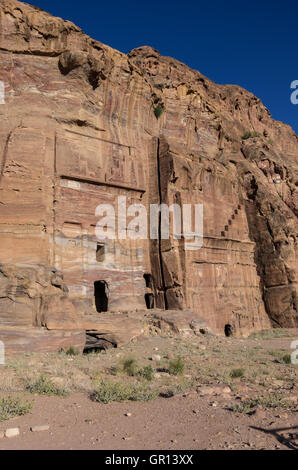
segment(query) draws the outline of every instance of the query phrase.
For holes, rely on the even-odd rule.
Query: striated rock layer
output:
[[[259,99],[238,86],[218,85],[175,59],[164,57],[150,47],[140,47],[125,55],[90,38],[72,23],[52,16],[35,7],[12,0],[0,2],[0,78],[5,88],[4,104],[0,104],[0,325],[2,329],[20,328],[22,333],[35,327],[56,331],[86,330],[86,315],[98,318],[107,310],[117,312],[154,307],[162,309],[190,310],[206,321],[215,333],[243,335],[272,326],[297,327],[296,275],[297,183],[298,138],[289,126],[273,120]],[[96,208],[100,203],[117,205],[119,196],[126,196],[128,204],[143,204],[149,211],[149,204],[203,204],[204,235],[202,249],[185,250],[185,240],[176,238],[139,240],[114,238],[99,244],[95,234]]]

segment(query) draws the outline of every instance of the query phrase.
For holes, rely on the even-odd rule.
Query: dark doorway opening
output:
[[[232,336],[232,326],[230,324],[226,324],[224,328],[225,336],[230,337],[228,336]]]
[[[94,290],[95,304],[97,312],[107,312],[108,310],[108,291],[109,293],[107,281],[102,280],[100,281],[95,281],[94,284]]]
[[[153,309],[154,307],[154,295],[151,293],[146,293],[145,296],[145,301],[147,309]]]
[[[145,280],[146,286],[146,288],[148,288],[152,289],[152,275],[150,274],[145,273],[143,276]]]
[[[146,285],[145,301],[147,309],[153,309],[154,307],[154,296],[152,288],[152,278],[151,274],[144,273],[146,274],[143,275]]]

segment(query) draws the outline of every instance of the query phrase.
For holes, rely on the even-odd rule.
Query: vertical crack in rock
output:
[[[8,151],[9,143],[13,134],[15,130],[16,129],[14,129],[9,132],[5,142],[2,158],[0,170],[0,185],[1,183],[5,169],[8,153]]]
[[[159,211],[158,230],[158,247],[160,266],[161,278],[165,309],[168,310],[168,305],[166,288],[164,272],[164,264],[162,250],[161,242],[162,220],[162,216],[161,211]],[[161,183],[161,179],[160,156],[160,137],[157,140],[157,150],[156,154],[157,160],[157,171],[158,185],[159,201],[160,207],[163,202]]]

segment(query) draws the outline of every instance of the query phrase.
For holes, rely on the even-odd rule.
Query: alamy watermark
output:
[[[290,99],[292,104],[297,105],[298,103],[298,80],[293,80],[290,87],[295,91],[292,91]]]
[[[0,80],[0,104],[5,104],[5,87],[4,82]]]
[[[5,346],[3,342],[1,340],[0,343],[0,366],[3,365],[5,365]]]
[[[147,212],[147,208],[141,204],[132,204],[127,207],[127,200],[126,196],[119,196],[116,207],[110,204],[102,204],[98,205],[95,212],[95,216],[102,218],[97,222],[95,230],[96,236],[99,241],[103,241],[107,239],[117,239],[122,240],[129,239],[133,240],[158,239],[165,240],[170,238],[170,225],[172,225],[172,237],[175,239],[184,239],[184,246],[186,251],[192,251],[200,249],[203,244],[203,204],[184,204],[181,206],[177,204],[173,204],[169,206],[166,204],[150,204],[149,217]]]
[[[294,340],[291,344],[291,349],[295,349],[294,350],[291,354],[291,363],[297,365],[298,363],[298,340]]]

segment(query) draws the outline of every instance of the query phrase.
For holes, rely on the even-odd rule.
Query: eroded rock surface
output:
[[[175,59],[164,57],[149,46],[138,48],[125,55],[90,38],[73,24],[17,1],[4,0],[0,4],[0,79],[5,85],[5,103],[0,105],[0,233],[0,324],[12,327],[46,327],[60,331],[85,330],[86,316],[104,316],[103,311],[124,311],[152,306],[176,310],[191,310],[215,332],[223,335],[226,330],[241,336],[272,326],[297,327],[297,241],[297,172],[298,138],[289,126],[273,120],[259,99],[239,86],[218,85]],[[204,238],[201,250],[186,251],[184,239],[152,240],[111,239],[102,244],[96,239],[95,226],[99,219],[94,213],[100,203],[117,205],[119,196],[126,196],[128,204],[142,204],[149,210],[149,204],[204,204]]]

